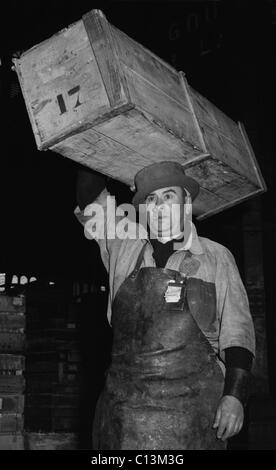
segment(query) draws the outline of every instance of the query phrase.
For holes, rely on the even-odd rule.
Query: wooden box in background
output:
[[[257,162],[242,125],[238,125],[206,99],[189,86],[184,75],[110,24],[100,10],[92,10],[80,20],[49,39],[27,51],[14,61],[37,144],[38,150],[52,150],[132,186],[135,172],[151,163],[163,160],[177,160],[184,166],[188,174],[198,180],[201,190],[193,208],[198,219],[203,219],[266,190]]]
[[[0,450],[24,450],[24,439],[23,432],[24,428],[25,380],[24,374],[25,368],[25,358],[24,354],[25,342],[25,299],[22,295],[13,297],[0,294],[0,299]]]

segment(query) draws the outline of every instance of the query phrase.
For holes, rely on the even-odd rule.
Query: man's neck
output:
[[[173,240],[179,242],[183,241],[184,236],[184,232],[180,232],[180,233],[174,236],[167,237],[157,236],[156,235],[152,236],[151,235],[149,227],[147,228],[148,232],[149,241],[156,240],[160,243],[165,244]]]

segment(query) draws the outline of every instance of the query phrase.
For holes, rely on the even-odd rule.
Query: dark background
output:
[[[268,344],[269,374],[270,393],[275,397],[276,377],[274,362],[276,350],[276,321],[275,256],[274,241],[276,234],[275,200],[276,196],[274,181],[276,170],[275,158],[272,152],[272,138],[275,132],[272,105],[275,77],[273,66],[275,51],[272,47],[275,41],[275,2],[266,0],[214,1],[117,1],[101,2],[81,0],[77,2],[59,1],[28,1],[10,0],[1,13],[0,57],[1,131],[0,199],[1,205],[0,246],[0,272],[56,279],[87,279],[99,285],[107,281],[96,243],[84,239],[82,228],[75,219],[73,212],[75,205],[75,184],[77,164],[49,151],[39,152],[36,147],[30,123],[11,60],[13,54],[20,53],[54,34],[71,23],[80,19],[83,14],[94,8],[101,8],[110,22],[174,66],[177,70],[183,70],[190,85],[215,104],[234,120],[243,122],[257,158],[268,189],[267,193],[254,199],[255,209],[258,213],[258,233],[261,237],[263,265],[256,266],[256,278],[264,276],[266,329]],[[252,202],[246,202],[197,224],[198,233],[226,245],[235,255],[243,280],[245,275],[243,225],[244,217],[252,208]],[[128,199],[131,193],[124,185],[114,182],[111,186],[119,200]]]

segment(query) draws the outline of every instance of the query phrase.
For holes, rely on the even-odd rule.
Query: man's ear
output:
[[[182,188],[182,191],[183,203],[185,203],[185,199],[189,194],[189,192],[184,188]]]

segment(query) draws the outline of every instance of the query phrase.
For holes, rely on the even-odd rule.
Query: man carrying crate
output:
[[[232,254],[223,246],[206,238],[199,237],[191,220],[191,206],[199,191],[199,185],[195,180],[187,176],[179,163],[163,161],[149,166],[139,171],[135,178],[136,192],[132,201],[137,213],[146,215],[146,224],[129,219],[130,236],[126,237],[122,230],[116,230],[116,220],[109,208],[110,196],[105,187],[105,178],[89,169],[81,169],[78,175],[76,216],[84,226],[84,232],[87,238],[96,240],[99,245],[103,262],[109,274],[109,297],[108,318],[113,330],[112,360],[106,374],[106,382],[97,404],[93,429],[93,448],[100,450],[130,449],[139,450],[224,449],[228,440],[242,429],[251,366],[255,351],[255,335],[246,292]]]

